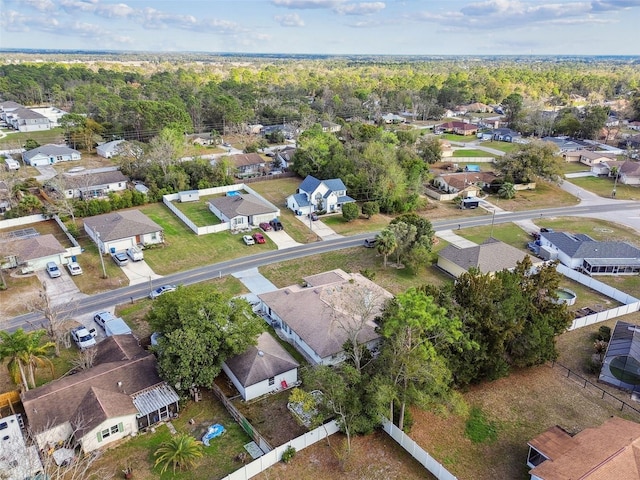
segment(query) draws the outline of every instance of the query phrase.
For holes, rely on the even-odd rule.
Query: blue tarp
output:
[[[224,434],[226,430],[224,428],[221,424],[215,424],[210,426],[207,431],[202,438],[202,441],[205,446],[209,446],[209,441],[214,438],[215,438]]]

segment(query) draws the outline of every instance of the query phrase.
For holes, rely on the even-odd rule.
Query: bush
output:
[[[348,222],[358,218],[359,214],[359,209],[356,203],[345,203],[342,208],[343,218]]]
[[[281,459],[284,463],[288,463],[294,458],[296,453],[296,449],[292,446],[291,445],[286,448],[282,454]]]
[[[596,337],[597,340],[600,340],[608,343],[610,341],[611,337],[611,328],[603,325],[599,327],[597,336]]]

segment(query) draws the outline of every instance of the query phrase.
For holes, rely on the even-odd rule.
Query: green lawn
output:
[[[550,208],[577,204],[577,200],[574,196],[563,190],[556,184],[543,181],[538,181],[534,190],[529,190],[517,191],[515,197],[509,200],[501,199],[496,195],[489,195],[488,201],[505,210],[510,211],[519,211],[542,208]]]
[[[64,130],[61,128],[55,128],[53,129],[44,131],[24,132],[17,132],[13,130],[3,130],[7,133],[6,137],[0,138],[0,147],[15,148],[15,145],[23,146],[27,139],[33,139],[41,145],[52,143],[60,143],[64,141]]]
[[[198,227],[204,227],[210,225],[217,225],[222,223],[218,217],[212,213],[208,206],[208,201],[213,198],[221,196],[219,194],[214,196],[207,196],[200,197],[198,201],[190,202],[182,202],[176,201],[172,203],[177,209],[183,213]]]
[[[366,232],[383,230],[392,219],[392,217],[380,214],[375,215],[368,219],[361,215],[358,219],[348,222],[341,215],[325,215],[319,217],[322,222],[339,234],[344,235],[354,235]]]
[[[489,157],[493,155],[485,151],[480,150],[466,149],[460,150],[453,150],[453,157]]]
[[[477,140],[477,138],[475,135],[471,135],[463,136],[465,135],[448,134],[448,133],[440,136],[440,138],[443,138],[447,140],[459,142],[471,142]]]
[[[138,208],[164,229],[165,241],[163,246],[145,249],[145,259],[151,268],[160,275],[165,275],[227,260],[276,249],[275,244],[265,235],[266,243],[247,246],[242,242],[241,234],[233,234],[228,231],[207,235],[197,236],[173,214],[170,210],[160,203],[155,203]]]
[[[482,146],[502,151],[508,153],[512,151],[516,148],[518,144],[514,143],[505,142],[497,141],[483,141],[481,144]]]
[[[586,172],[591,171],[589,167],[581,163],[577,162],[562,162],[562,170],[565,174],[567,173],[571,173]]]
[[[510,223],[508,224],[503,224],[491,226],[487,226],[467,228],[457,231],[455,233],[477,244],[481,244],[491,236],[501,241],[527,252],[526,245],[533,238],[515,224]]]
[[[611,198],[614,185],[614,179],[606,177],[582,177],[580,178],[574,178],[567,180],[572,183],[602,197]],[[617,182],[616,189],[616,193],[615,198],[621,200],[640,200],[640,187],[635,186],[623,185]]]

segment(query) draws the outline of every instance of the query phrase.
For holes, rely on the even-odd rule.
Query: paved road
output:
[[[368,232],[352,236],[297,246],[283,250],[268,252],[197,268],[163,277],[162,283],[182,284],[188,285],[266,265],[361,245],[364,239],[379,232]],[[493,224],[510,223],[514,221],[562,216],[588,215],[593,216],[607,214],[610,218],[614,215],[634,215],[640,218],[640,202],[619,202],[600,205],[581,205],[548,209],[542,209],[511,213],[507,212],[500,215],[487,215],[480,217],[450,219],[432,222],[436,231],[456,229]],[[71,316],[82,315],[111,308],[115,304],[131,302],[146,297],[149,292],[149,284],[139,284],[125,287],[80,299],[74,305],[70,305],[60,313]],[[12,318],[3,324],[5,330],[12,331],[21,327],[27,329],[33,324],[39,324],[42,320],[42,316],[35,312]]]

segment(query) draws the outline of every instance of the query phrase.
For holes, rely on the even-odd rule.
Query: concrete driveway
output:
[[[302,215],[304,216],[296,216],[295,218],[302,223],[313,232],[317,235],[323,240],[342,238],[343,236],[338,234],[320,220],[313,221],[309,221],[309,217]]]
[[[302,245],[298,242],[297,242],[283,230],[277,231],[270,230],[272,231],[260,232],[262,233],[270,238],[277,246],[279,250],[289,248],[300,245]]]
[[[81,293],[76,284],[66,269],[65,265],[59,265],[61,276],[57,278],[51,278],[45,270],[36,271],[36,274],[43,285],[46,285],[47,292],[51,299],[53,305],[68,304],[87,296],[86,294]],[[81,276],[76,277],[81,281]]]
[[[151,283],[153,280],[161,278],[163,277],[155,273],[144,260],[135,262],[130,261],[125,265],[121,267],[123,272],[129,278],[129,285],[135,285],[147,282]]]

